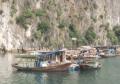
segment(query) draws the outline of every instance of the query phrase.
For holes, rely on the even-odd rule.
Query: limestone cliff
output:
[[[54,48],[62,46],[69,47],[73,46],[72,45],[72,38],[77,38],[77,46],[84,45],[84,44],[103,45],[107,45],[111,44],[111,40],[107,37],[108,30],[112,30],[112,29],[115,25],[119,25],[120,17],[119,19],[120,13],[120,0],[0,0],[0,46],[1,48],[5,48],[8,50],[20,48],[25,47],[25,48],[30,47],[36,47],[41,46]],[[92,28],[92,31],[95,33],[93,37],[87,36],[86,31],[90,28]],[[87,41],[90,40],[90,42]]]

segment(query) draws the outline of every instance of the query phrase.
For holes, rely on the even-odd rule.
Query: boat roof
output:
[[[24,54],[20,56],[15,57],[18,58],[30,59],[43,58],[50,57],[54,57],[59,56],[59,54],[64,52],[64,50],[54,50],[56,51],[53,51],[49,52],[51,51],[47,52],[37,52],[42,54],[33,55],[29,55],[29,56]]]
[[[64,52],[64,50],[55,50],[57,51],[47,52],[44,53],[44,52],[41,54],[37,56],[54,56],[59,54],[60,53]]]

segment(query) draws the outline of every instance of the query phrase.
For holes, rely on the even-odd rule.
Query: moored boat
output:
[[[67,71],[69,68],[71,64],[72,63],[60,63],[62,64],[58,64],[45,67],[22,67],[17,64],[13,64],[12,66],[18,70],[23,71],[40,71],[44,72],[57,71]]]
[[[96,49],[91,47],[92,48],[88,47],[90,48],[85,47],[87,48],[83,49],[82,48],[79,58],[80,62],[79,63],[80,69],[97,69],[101,68],[101,63],[100,65],[99,58],[101,58],[97,55],[96,51],[97,53]]]
[[[89,64],[84,63],[86,64],[82,63],[84,64],[80,64],[80,68],[83,69],[97,69],[101,68],[101,64],[99,63],[94,63],[92,64],[93,63]]]
[[[71,65],[72,64],[71,61],[67,61],[66,59],[65,52],[64,50],[57,50],[59,51],[54,51],[41,54],[40,54],[36,56],[29,56],[31,57],[27,56],[25,56],[27,57],[23,56],[18,59],[22,59],[22,61],[20,61],[17,63],[12,64],[12,67],[16,68],[17,70],[26,71],[40,71],[44,72],[53,71],[64,71],[69,70],[69,68]]]

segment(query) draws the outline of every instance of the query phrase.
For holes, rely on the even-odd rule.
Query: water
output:
[[[99,70],[84,71],[80,71],[64,72],[56,72],[48,73],[32,72],[18,72],[14,70],[11,66],[11,64],[12,64],[14,60],[15,62],[14,55],[10,54],[2,55],[1,53],[0,58],[0,84],[120,84],[120,57],[104,59],[100,61],[102,61],[102,68]]]

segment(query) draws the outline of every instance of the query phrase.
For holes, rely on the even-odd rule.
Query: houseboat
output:
[[[114,45],[112,46],[103,46],[99,47],[101,46],[95,47],[98,51],[99,55],[103,58],[107,58],[112,57],[120,56],[119,51],[119,46],[115,45],[117,46]]]
[[[56,51],[48,52],[40,54],[36,54],[34,57],[34,55],[30,56],[21,56],[16,58],[19,59],[19,62],[12,64],[12,67],[16,68],[17,70],[26,71],[39,71],[43,72],[56,71],[65,71],[69,70],[70,66],[72,65],[71,61],[66,60],[65,51],[63,50],[58,50]]]

